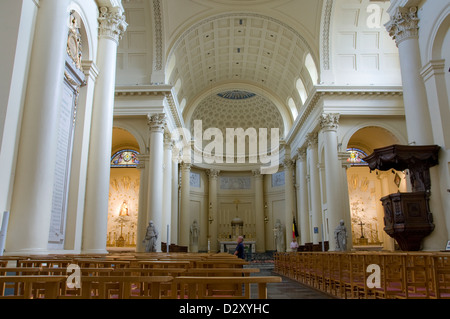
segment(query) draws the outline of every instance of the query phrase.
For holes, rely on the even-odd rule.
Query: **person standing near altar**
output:
[[[241,236],[239,236],[237,240],[237,247],[236,247],[234,255],[241,259],[245,259],[244,246],[243,242],[244,240],[245,239]]]

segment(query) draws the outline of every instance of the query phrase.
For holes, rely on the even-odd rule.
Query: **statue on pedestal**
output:
[[[286,251],[285,246],[285,238],[283,229],[283,225],[281,223],[279,219],[278,219],[275,224],[274,235],[276,244],[277,252],[284,252]]]
[[[154,225],[153,221],[150,221],[147,230],[145,238],[143,241],[145,245],[145,251],[149,253],[150,252],[157,252],[156,241],[157,243],[158,235],[159,235],[158,231]]]
[[[344,220],[342,220],[341,219],[340,224],[335,230],[334,235],[336,243],[336,251],[347,251],[347,231],[345,226],[344,225]]]
[[[193,223],[190,228],[191,242],[191,252],[198,253],[198,247],[199,233],[200,231],[199,226],[197,220],[194,220]]]

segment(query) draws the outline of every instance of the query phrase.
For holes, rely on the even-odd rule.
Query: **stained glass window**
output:
[[[368,156],[365,152],[359,149],[355,148],[349,148],[351,149],[347,149],[347,151],[350,155],[350,157],[347,161],[353,165],[354,166],[365,166],[369,165],[362,159]]]
[[[136,151],[132,150],[121,150],[113,155],[111,161],[111,168],[136,168],[139,163],[137,156],[140,154]]]

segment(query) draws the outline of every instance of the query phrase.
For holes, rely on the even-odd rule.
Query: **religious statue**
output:
[[[197,253],[198,251],[198,245],[199,233],[200,231],[199,226],[197,220],[194,220],[193,223],[190,228],[191,240],[191,252]]]
[[[128,211],[128,206],[126,201],[125,200],[121,206],[119,216],[123,217],[124,216],[129,216]]]
[[[145,238],[143,242],[145,245],[145,251],[148,252],[157,252],[157,248],[156,245],[159,233],[158,232],[158,231],[154,225],[153,221],[150,221],[147,230]]]
[[[285,238],[284,234],[283,227],[279,219],[278,219],[275,224],[274,235],[276,243],[277,252],[285,252]]]
[[[336,251],[347,251],[347,231],[345,226],[344,225],[344,220],[340,220],[340,225],[336,228],[334,233],[335,237],[336,245]]]

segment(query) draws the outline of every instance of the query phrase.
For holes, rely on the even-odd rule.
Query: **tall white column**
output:
[[[289,159],[288,159],[283,162],[285,173],[285,219],[286,235],[285,233],[286,239],[286,250],[291,252],[290,245],[293,238],[293,220],[295,212],[294,181],[294,168],[295,162]]]
[[[341,188],[342,205],[344,214],[343,219],[345,223],[345,226],[347,230],[347,250],[353,249],[353,238],[351,228],[351,218],[350,199],[348,185],[348,169],[351,168],[351,164],[348,163],[349,154],[346,152],[340,152],[339,154],[340,168],[341,166],[340,173],[341,173],[340,178],[342,187]],[[332,234],[331,234],[334,240],[334,229]]]
[[[18,150],[16,173],[11,205],[11,213],[6,244],[6,253],[24,254],[29,253],[37,254],[44,253],[47,249],[50,226],[55,165],[58,110],[61,102],[63,85],[66,49],[67,45],[69,13],[67,9],[69,0],[47,0],[40,2],[35,28],[35,36],[32,48],[32,56],[23,113],[22,126]]]
[[[219,170],[208,170],[207,173],[209,177],[209,215],[208,220],[209,218],[209,231],[208,236],[210,239],[210,248],[211,252],[219,252],[218,241],[218,202],[217,198],[218,180],[220,172]]]
[[[150,131],[150,146],[148,178],[149,183],[148,190],[148,222],[153,221],[154,225],[159,233],[156,243],[156,249],[159,253],[161,250],[161,242],[164,238],[162,237],[164,233],[163,228],[167,227],[163,223],[163,176],[164,154],[164,130],[166,123],[166,114],[157,114],[149,116],[148,124]]]
[[[266,251],[265,238],[265,228],[264,193],[264,189],[263,185],[264,177],[259,169],[253,171],[253,174],[255,186],[255,205],[256,227],[256,251],[259,253],[263,253]]]
[[[179,164],[178,159],[174,158],[172,164],[172,196],[171,200],[172,204],[171,209],[172,209],[171,214],[172,215],[171,220],[172,227],[171,228],[171,243],[178,245],[179,239],[179,200]]]
[[[162,228],[162,232],[161,241],[167,241],[167,225],[169,225],[169,237],[172,230],[172,157],[173,143],[170,134],[164,134],[164,155],[163,194],[163,205]],[[172,244],[169,241],[168,245]]]
[[[190,215],[190,178],[191,164],[183,163],[181,165],[181,197],[180,218],[179,233],[180,231],[179,245],[189,247],[190,241],[190,222],[191,224]]]
[[[309,170],[310,184],[310,192],[311,206],[312,216],[311,214],[312,238],[313,244],[319,244],[322,240],[322,209],[320,189],[320,180],[318,164],[318,138],[317,133],[312,133],[307,136],[308,149],[307,147],[307,154]]]
[[[347,187],[347,184],[344,184],[341,177],[342,166],[338,154],[338,146],[337,129],[338,129],[340,114],[322,114],[320,121],[322,136],[324,141],[325,177],[328,218],[329,234],[328,233],[330,251],[334,251],[336,248],[336,243],[334,239],[334,231],[339,225],[341,220],[345,220],[343,200],[342,187]]]
[[[147,215],[147,204],[148,184],[148,180],[149,154],[140,154],[138,156],[139,164],[137,168],[140,172],[139,202],[138,210],[137,233],[136,248],[136,252],[145,252],[145,244],[143,243],[146,233],[146,229],[148,224]]]
[[[94,96],[92,122],[87,180],[85,211],[83,227],[83,234],[82,253],[106,253],[107,227],[110,175],[110,163],[111,153],[115,86],[117,49],[119,41],[127,27],[123,13],[117,8],[101,7],[99,20],[99,38],[97,56],[97,66],[99,70]]]
[[[418,7],[399,7],[392,13],[390,21],[386,24],[386,28],[393,39],[395,40],[399,50],[401,71],[402,75],[406,123],[409,143],[417,145],[432,145],[433,139],[430,114],[428,108],[428,104],[425,86],[420,73],[422,67],[418,37],[419,23],[419,19],[417,15]]]
[[[419,145],[430,145],[436,143],[435,138],[440,139],[440,132],[433,128],[430,111],[436,116],[435,106],[429,108],[428,99],[424,78],[427,82],[426,71],[423,72],[419,43],[419,25],[418,8],[414,6],[409,7],[396,7],[391,15],[391,19],[386,25],[387,30],[396,42],[399,49],[403,86],[406,121],[409,143]],[[442,246],[442,242],[448,241],[448,231],[446,225],[442,195],[443,190],[441,188],[440,182],[442,171],[437,167],[430,168],[431,186],[430,209],[433,214],[435,230],[423,240],[423,250],[439,250]],[[448,101],[446,101],[447,107],[446,113],[448,113]],[[435,116],[433,116],[433,123],[435,120]],[[444,198],[449,195],[445,193]],[[444,103],[443,109],[446,108]]]
[[[308,194],[308,190],[306,177],[307,175],[307,167],[306,163],[307,157],[306,149],[300,149],[298,152],[297,164],[296,166],[297,172],[296,176],[297,190],[297,211],[298,221],[300,229],[300,239],[301,245],[310,242],[310,226],[309,217]]]

